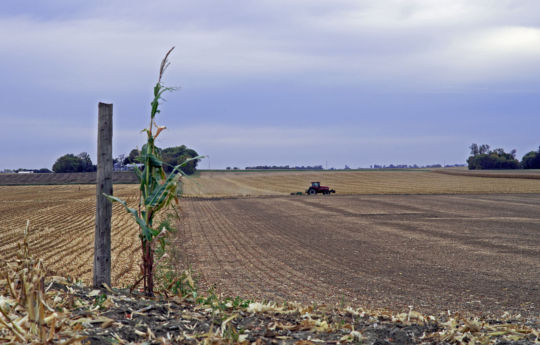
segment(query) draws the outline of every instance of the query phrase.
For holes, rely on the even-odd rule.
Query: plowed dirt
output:
[[[183,262],[191,265],[205,287],[217,286],[218,291],[228,294],[276,300],[295,300],[303,302],[350,303],[364,307],[397,310],[409,310],[409,306],[426,313],[436,313],[448,310],[474,314],[500,315],[507,311],[511,313],[538,316],[540,302],[540,194],[507,194],[503,195],[389,195],[275,196],[218,200],[182,200],[181,205],[183,215],[180,225],[179,244],[184,254]]]

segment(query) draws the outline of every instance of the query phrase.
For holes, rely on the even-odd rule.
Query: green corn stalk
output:
[[[155,242],[162,240],[166,233],[166,229],[155,228],[153,223],[158,212],[170,206],[172,202],[178,203],[178,186],[180,178],[183,173],[181,167],[193,160],[201,159],[202,155],[187,160],[173,168],[172,172],[167,176],[163,168],[163,162],[155,145],[155,140],[166,127],[156,125],[155,116],[160,112],[159,105],[165,92],[173,91],[174,88],[162,86],[161,80],[165,71],[169,65],[168,58],[174,47],[167,52],[161,63],[159,77],[153,91],[154,97],[151,106],[150,122],[149,127],[143,130],[147,135],[147,142],[142,148],[139,160],[144,166],[143,170],[135,169],[140,185],[140,194],[138,210],[128,206],[126,202],[114,196],[106,195],[109,200],[120,203],[133,217],[139,227],[142,251],[144,291],[146,295],[152,296],[154,288],[154,250]]]

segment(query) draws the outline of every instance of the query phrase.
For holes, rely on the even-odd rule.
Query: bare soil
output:
[[[540,303],[540,194],[486,195],[379,195],[277,196],[207,200],[188,199],[181,202],[183,215],[178,236],[184,264],[189,263],[197,274],[203,287],[214,287],[227,295],[269,299],[275,301],[294,300],[306,303],[351,304],[366,308],[408,311],[410,306],[424,313],[437,314],[448,310],[471,315],[488,315],[499,316],[506,312],[528,316],[538,316]]]

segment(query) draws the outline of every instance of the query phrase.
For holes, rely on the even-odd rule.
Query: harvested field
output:
[[[432,171],[443,174],[458,176],[480,177],[497,178],[538,179],[540,179],[540,170],[531,169],[523,170],[475,170],[453,169],[438,169]]]
[[[185,180],[184,191],[191,197],[182,202],[183,213],[181,246],[205,284],[222,286],[225,292],[247,296],[304,300],[318,299],[333,303],[344,300],[374,307],[402,308],[412,304],[422,310],[446,308],[497,312],[509,309],[525,313],[538,312],[540,276],[539,210],[540,181],[532,179],[494,178],[443,175],[428,171],[356,171],[352,172],[310,172],[206,173]],[[31,247],[55,273],[90,282],[93,259],[95,192],[95,185],[64,185],[60,186],[0,186],[0,250],[5,258],[13,256],[27,219],[31,222]],[[130,284],[138,273],[138,229],[119,204],[113,206],[113,284],[120,287]],[[323,197],[288,196],[290,192],[304,190],[311,180],[319,180],[337,190],[339,194]],[[115,185],[115,194],[135,205],[138,194],[137,185]],[[425,194],[408,196],[398,193]],[[246,194],[251,198],[237,197]]]
[[[78,184],[96,184],[96,172],[87,172],[85,173],[46,173],[24,174],[0,174],[0,185],[55,185]],[[113,180],[115,184],[131,184],[138,183],[136,174],[132,172],[113,172]]]
[[[13,257],[17,249],[17,245],[22,239],[26,220],[30,220],[30,244],[32,252],[44,260],[48,268],[58,275],[69,276],[87,283],[91,283],[92,275],[95,217],[95,185],[65,186],[0,186],[0,251],[5,259]],[[114,204],[112,226],[112,281],[117,286],[126,286],[132,283],[138,272],[138,261],[132,258],[139,258],[139,249],[138,228],[120,204]],[[136,206],[138,195],[138,185],[114,185],[115,195],[119,196]]]
[[[506,311],[517,314],[538,316],[540,302],[540,194],[522,194],[518,195],[394,195],[298,196],[243,198],[216,200],[183,200],[180,242],[187,259],[206,287],[214,286],[227,295],[252,296],[274,300],[322,301],[333,304],[345,302],[366,307],[408,310],[409,305],[422,312],[435,313],[446,310],[501,315]]]
[[[319,181],[324,185],[329,185],[340,194],[469,194],[500,193],[540,193],[540,179],[526,179],[507,177],[477,177],[460,174],[456,175],[443,174],[425,170],[397,170],[392,171],[355,171],[349,172],[343,171],[331,172],[327,171],[317,172],[312,171],[288,172],[202,172],[200,176],[185,178],[184,189],[185,196],[218,197],[236,195],[234,196],[288,194],[292,192],[305,191],[312,181]]]

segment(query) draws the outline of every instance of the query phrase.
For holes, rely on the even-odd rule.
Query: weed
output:
[[[242,299],[241,297],[237,296],[233,299],[229,299],[232,303],[232,307],[236,309],[236,308],[240,308],[244,309],[247,308],[252,301],[248,299]]]
[[[197,283],[193,277],[191,269],[184,270],[180,275],[170,266],[161,266],[161,268],[158,272],[157,280],[159,283],[159,291],[166,296],[170,294],[184,298],[189,298],[195,301],[199,298]]]
[[[94,303],[94,307],[98,307],[99,309],[103,309],[103,305],[106,301],[107,299],[107,295],[105,294],[102,294],[95,296]]]

